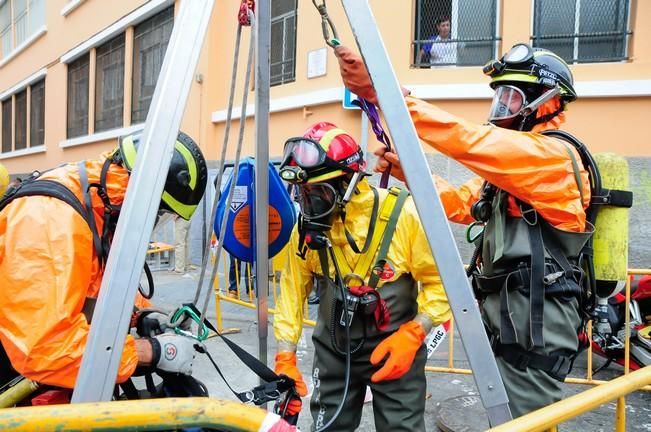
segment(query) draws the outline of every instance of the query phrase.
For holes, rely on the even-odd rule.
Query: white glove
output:
[[[152,364],[159,370],[167,372],[188,375],[192,375],[192,367],[196,352],[194,345],[200,343],[192,338],[187,336],[170,333],[163,333],[150,339],[153,351],[153,359]]]

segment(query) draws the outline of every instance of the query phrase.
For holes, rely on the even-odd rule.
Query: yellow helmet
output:
[[[8,186],[10,181],[9,174],[5,166],[1,164],[0,165],[0,196],[1,198],[4,194]]]

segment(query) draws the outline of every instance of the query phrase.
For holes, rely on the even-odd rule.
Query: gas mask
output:
[[[317,250],[323,248],[328,245],[324,234],[331,230],[336,217],[341,215],[345,210],[345,206],[349,201],[362,177],[362,173],[356,173],[351,176],[349,183],[339,178],[327,182],[298,184],[298,201],[301,211],[299,230],[308,248]]]
[[[533,115],[540,106],[560,94],[560,87],[556,87],[544,92],[538,97],[529,103],[525,92],[521,89],[512,85],[501,85],[496,87],[494,96],[488,119],[490,123],[500,127],[515,130],[530,130],[535,123],[539,122]]]

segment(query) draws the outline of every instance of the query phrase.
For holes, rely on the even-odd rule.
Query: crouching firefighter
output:
[[[313,338],[315,353],[312,377],[314,385],[310,407],[315,430],[354,431],[360,423],[366,387],[372,390],[376,430],[423,431],[426,385],[424,371],[426,351],[423,341],[432,327],[450,319],[451,312],[421,224],[411,197],[401,189],[379,190],[368,184],[363,151],[349,134],[330,123],[322,122],[310,127],[303,136],[287,140],[280,172],[282,178],[297,185],[301,214],[289,244],[290,251],[281,279],[281,294],[276,307],[274,326],[278,347],[275,372],[286,374],[295,380],[297,393],[301,396],[307,395],[307,386],[297,366],[296,347],[301,335],[304,304],[315,280],[320,298],[319,315]],[[292,414],[300,412],[301,400],[297,398],[285,403]]]
[[[41,385],[67,389],[74,388],[89,332],[95,302],[100,290],[105,264],[139,144],[138,134],[122,138],[117,149],[96,159],[71,163],[34,175],[9,191],[0,202],[0,332],[0,380],[3,384],[16,378],[19,374]],[[173,332],[163,332],[169,319],[166,314],[152,311],[146,298],[152,295],[153,284],[148,293],[138,294],[132,322],[142,337],[127,335],[117,375],[117,383],[124,383],[137,372],[157,371],[177,376],[190,376],[192,369],[196,340]],[[179,215],[188,221],[196,209],[206,188],[207,172],[205,160],[197,144],[187,135],[180,133],[176,142],[160,205],[160,213]]]

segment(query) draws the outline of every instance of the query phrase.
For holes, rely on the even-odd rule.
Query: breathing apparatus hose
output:
[[[569,143],[574,147],[579,154],[582,163],[585,169],[589,172],[591,191],[591,200],[595,197],[600,196],[602,192],[602,185],[600,173],[596,162],[594,158],[583,143],[570,134],[560,130],[549,130],[542,133],[545,135],[554,137]],[[588,254],[581,254],[579,262],[584,264],[584,269],[587,274],[587,281],[591,295],[590,302],[588,309],[583,311],[587,314],[592,314],[596,301],[596,277],[592,252]],[[599,206],[591,204],[588,208],[586,214],[586,220],[593,226],[595,224]],[[586,247],[592,250],[592,238],[590,238]]]
[[[334,414],[328,422],[323,426],[317,429],[316,432],[320,432],[324,431],[333,424],[340,414],[345,403],[348,393],[348,388],[350,384],[351,364],[350,330],[350,322],[346,318],[345,323],[346,345],[345,349],[346,363],[344,382],[344,392],[341,400]],[[327,240],[327,247],[335,267],[335,279],[340,290],[340,293],[345,300],[346,296],[346,291],[332,246],[329,240]]]

